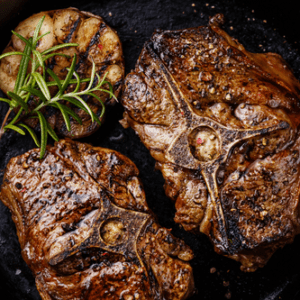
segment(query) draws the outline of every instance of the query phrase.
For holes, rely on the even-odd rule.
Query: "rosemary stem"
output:
[[[4,127],[10,114],[12,110],[13,109],[9,108],[6,114],[2,124],[1,126],[0,133],[0,139],[1,139],[5,131],[4,132]]]
[[[46,103],[40,103],[36,108],[32,110],[32,112],[36,112],[41,110],[43,107],[48,106],[48,105],[53,103],[59,100],[59,98],[54,98],[52,99]]]
[[[16,115],[13,119],[13,120],[8,124],[13,125],[19,121],[19,117],[21,114],[23,110],[23,108],[20,108],[20,109]]]

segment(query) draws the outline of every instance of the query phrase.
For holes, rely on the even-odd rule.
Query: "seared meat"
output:
[[[7,166],[0,196],[3,203],[9,207],[16,226],[23,258],[34,273],[37,287],[43,300],[58,299],[113,299],[117,300],[148,299],[187,299],[193,292],[193,278],[191,266],[186,262],[193,258],[193,252],[182,241],[176,238],[166,229],[159,226],[147,205],[143,188],[139,179],[137,168],[129,159],[117,152],[108,149],[98,148],[68,140],[62,140],[53,147],[48,147],[44,159],[39,160],[39,149],[34,149],[18,157],[11,159]]]
[[[126,77],[122,102],[125,108],[123,126],[132,126],[155,160],[165,179],[165,190],[167,195],[176,202],[176,211],[175,221],[181,224],[188,231],[205,233],[211,240],[217,252],[241,262],[243,271],[253,271],[265,265],[275,250],[293,241],[294,237],[299,231],[299,152],[300,140],[298,131],[299,121],[300,85],[281,56],[272,53],[262,54],[255,54],[247,52],[242,45],[225,33],[219,26],[224,22],[222,14],[211,18],[210,25],[175,31],[156,31],[144,47],[134,70]]]
[[[15,31],[26,38],[32,37],[37,24],[44,15],[45,17],[40,33],[40,35],[51,32],[38,41],[37,51],[42,52],[56,45],[67,43],[76,43],[80,46],[60,49],[56,53],[63,53],[71,57],[55,56],[46,62],[46,66],[52,69],[60,79],[64,79],[75,54],[77,55],[77,62],[75,70],[81,78],[90,78],[92,67],[92,60],[96,65],[96,71],[102,78],[108,71],[107,80],[112,84],[115,96],[118,96],[121,90],[124,74],[124,63],[121,42],[116,32],[106,24],[102,18],[87,12],[83,12],[73,8],[42,12],[34,15],[23,21],[16,27]],[[63,117],[59,111],[52,107],[46,107],[43,112],[51,127],[55,129],[58,134],[72,138],[80,138],[91,134],[97,130],[99,126],[96,122],[92,122],[88,114],[82,110],[67,103],[81,117],[83,125],[78,124],[75,120],[71,119],[71,131],[69,132],[65,125]],[[15,55],[4,58],[0,62],[0,89],[4,92],[13,91],[18,72],[21,59],[21,55]],[[24,51],[25,43],[16,36],[13,35],[11,40],[3,52],[18,51]],[[94,98],[90,97],[85,99],[93,111],[100,117],[102,107],[99,101]],[[115,100],[110,98],[108,94],[103,92],[99,92],[95,94],[100,97],[105,104],[113,104]],[[29,119],[25,122],[33,127],[37,126],[38,120],[34,119]],[[35,99],[30,99],[32,100],[28,103],[31,108],[35,108]],[[50,91],[52,95],[56,94],[57,89],[53,87]],[[86,88],[87,83],[81,85],[82,90]],[[75,89],[71,85],[68,90]],[[102,87],[108,89],[107,84]],[[53,80],[50,76],[47,80]]]

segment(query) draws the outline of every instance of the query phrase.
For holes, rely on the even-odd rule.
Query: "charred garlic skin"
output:
[[[88,12],[84,12],[73,8],[42,12],[34,15],[23,21],[16,27],[15,31],[23,36],[27,39],[32,37],[37,24],[42,17],[45,16],[40,33],[40,35],[51,32],[39,40],[37,47],[38,52],[45,51],[51,47],[65,43],[75,43],[80,44],[76,47],[70,47],[57,50],[57,53],[67,54],[71,57],[55,56],[46,62],[46,67],[52,69],[57,76],[62,80],[64,79],[70,66],[75,54],[77,55],[76,67],[75,70],[81,78],[88,78],[91,76],[92,62],[96,63],[96,71],[102,79],[106,73],[108,73],[106,79],[112,84],[114,94],[117,98],[120,93],[124,76],[124,62],[121,42],[116,31],[109,27],[102,18]],[[95,132],[100,126],[95,122],[91,122],[89,115],[80,109],[75,108],[68,103],[63,103],[72,108],[82,118],[82,126],[71,118],[71,131],[67,130],[61,113],[52,108],[46,107],[42,112],[53,129],[61,136],[69,137],[73,139],[87,136]],[[5,94],[9,91],[13,91],[21,59],[20,55],[15,55],[4,58],[0,62],[0,88]],[[11,40],[3,52],[16,51],[24,51],[25,43],[13,34]],[[102,110],[102,106],[96,98],[90,97],[84,99],[95,114],[100,116]],[[115,103],[115,100],[110,98],[108,94],[103,92],[97,92],[96,95],[99,96],[106,105],[111,105]],[[34,129],[37,125],[37,120],[31,119],[24,121]],[[33,100],[29,100],[29,106],[33,109],[35,104]],[[55,94],[57,90],[53,86],[50,90],[51,94]],[[80,89],[84,89],[87,84],[82,84]],[[68,90],[70,91],[75,87],[69,86]],[[109,88],[105,84],[102,88]]]

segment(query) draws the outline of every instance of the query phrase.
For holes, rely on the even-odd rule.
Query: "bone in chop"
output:
[[[53,147],[48,147],[44,159],[39,160],[39,149],[34,149],[18,157],[11,159],[7,167],[0,195],[1,200],[9,207],[16,226],[23,257],[35,276],[37,288],[43,300],[58,299],[103,299],[120,300],[145,299],[162,300],[187,299],[193,292],[194,286],[191,266],[186,262],[194,258],[191,249],[180,240],[176,238],[166,229],[159,226],[147,205],[143,188],[139,179],[137,168],[129,159],[117,152],[107,149],[94,147],[69,140],[62,140]]]
[[[300,85],[281,56],[273,53],[257,54],[247,52],[244,47],[222,30],[220,26],[224,21],[223,15],[219,14],[210,19],[210,25],[175,31],[156,31],[150,40],[145,45],[134,70],[126,77],[122,102],[125,108],[123,126],[130,126],[134,129],[155,159],[165,179],[165,190],[167,195],[176,202],[176,211],[175,221],[183,225],[186,230],[197,233],[202,232],[209,236],[217,252],[241,262],[243,271],[253,271],[260,267],[264,266],[275,250],[293,241],[294,237],[299,231],[299,158],[300,140],[297,130],[300,121],[299,114]]]

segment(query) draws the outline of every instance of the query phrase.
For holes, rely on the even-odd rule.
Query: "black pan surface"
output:
[[[0,21],[1,31],[0,50],[4,49],[10,38],[10,31],[23,19],[42,10],[50,10],[72,6],[101,15],[113,27],[117,30],[123,43],[127,73],[133,68],[145,41],[149,39],[154,29],[179,29],[208,24],[208,17],[218,12],[224,13],[227,20],[225,28],[228,33],[239,40],[251,52],[277,52],[285,58],[294,70],[296,77],[300,79],[300,56],[297,51],[300,40],[300,31],[299,8],[295,7],[297,1],[289,0],[282,1],[278,7],[275,1],[266,0],[254,1],[213,1],[179,0],[128,1],[124,0],[88,1],[41,1],[37,3],[31,0],[23,1],[1,0],[0,5]],[[140,171],[140,176],[143,182],[149,206],[156,214],[161,225],[172,229],[175,236],[183,238],[195,253],[195,258],[192,262],[196,286],[199,292],[191,300],[201,299],[210,300],[214,299],[255,300],[300,300],[300,236],[296,237],[295,242],[276,252],[267,265],[254,273],[244,273],[239,270],[239,264],[231,260],[216,254],[206,236],[195,236],[186,232],[173,222],[175,211],[174,205],[165,195],[163,188],[164,181],[160,172],[154,170],[154,160],[135,134],[132,129],[123,129],[119,123],[123,110],[119,104],[108,111],[106,122],[98,132],[81,140],[90,144],[114,149],[126,155],[135,162]],[[0,300],[36,300],[40,299],[30,270],[22,259],[14,225],[8,209],[0,202]],[[4,169],[10,158],[21,154],[34,147],[34,144],[29,136],[24,137],[8,131],[0,142],[0,184],[3,177]],[[8,107],[0,102],[0,123]]]

